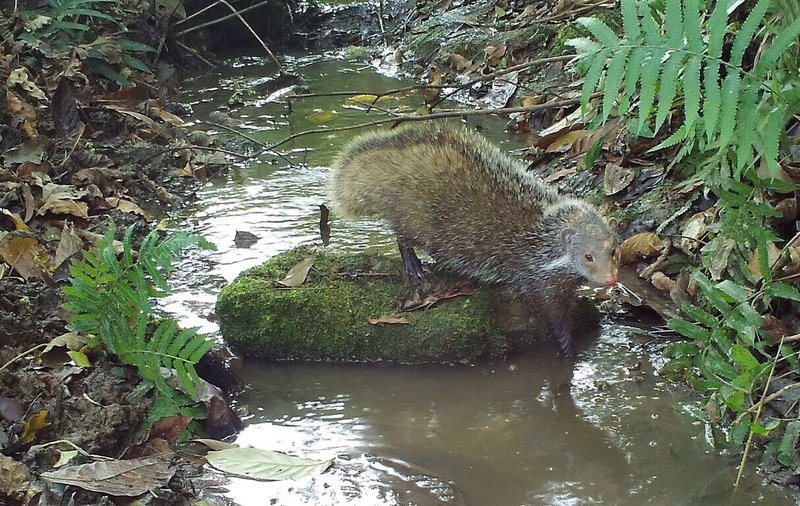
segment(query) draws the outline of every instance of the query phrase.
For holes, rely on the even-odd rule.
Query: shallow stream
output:
[[[762,478],[750,467],[738,492],[732,493],[737,457],[719,455],[708,443],[707,428],[690,415],[702,409],[684,390],[656,376],[657,356],[642,330],[604,320],[598,334],[575,362],[561,359],[552,343],[541,343],[522,356],[474,365],[430,365],[295,363],[265,363],[247,359],[239,374],[250,387],[239,400],[251,413],[237,443],[312,458],[335,458],[334,468],[319,476],[295,482],[257,482],[233,478],[226,495],[240,505],[322,505],[461,504],[477,506],[535,504],[795,504],[786,490],[761,484]],[[219,288],[243,270],[297,245],[319,243],[318,219],[328,165],[338,149],[357,132],[345,131],[302,137],[284,147],[295,167],[270,157],[234,167],[227,175],[208,182],[198,193],[198,200],[173,221],[174,227],[202,234],[218,246],[215,252],[197,253],[183,263],[172,283],[176,290],[165,306],[185,323],[212,335],[218,329],[209,317]],[[361,111],[341,97],[320,97],[297,102],[291,113],[281,104],[258,102],[231,113],[247,134],[269,143],[298,132],[368,121],[378,116]],[[222,108],[237,86],[251,87],[275,72],[262,58],[241,58],[185,81],[183,99],[194,107],[194,120],[207,120],[211,112]],[[314,92],[387,90],[408,84],[364,64],[327,55],[286,60]],[[393,236],[378,223],[351,224],[333,221],[331,249],[393,248]],[[507,149],[520,147],[505,135],[501,119],[483,119],[484,132]],[[380,107],[417,109],[422,99],[413,95],[381,102]],[[261,239],[248,249],[234,247],[235,231],[249,231]]]

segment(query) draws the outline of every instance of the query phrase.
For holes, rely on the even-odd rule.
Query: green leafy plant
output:
[[[83,260],[71,264],[71,285],[64,288],[70,330],[92,336],[123,362],[137,367],[141,377],[154,385],[162,398],[159,402],[173,407],[173,411],[187,404],[167,382],[161,370],[174,370],[184,390],[191,396],[195,396],[195,386],[199,380],[194,366],[213,344],[193,329],[180,329],[172,319],[155,320],[150,298],[164,296],[169,290],[164,274],[185,247],[191,244],[210,249],[212,245],[199,236],[177,232],[160,240],[158,231],[152,231],[143,240],[136,255],[132,247],[133,225],[126,230],[120,259],[114,245],[114,228],[110,229],[92,250],[85,252]]]
[[[623,35],[619,36],[604,22],[595,18],[581,18],[577,20],[593,37],[568,40],[580,53],[584,73],[582,108],[586,110],[591,95],[598,88],[603,92],[598,118],[604,122],[616,107],[621,115],[638,109],[638,116],[629,126],[636,134],[654,136],[665,126],[677,102],[682,102],[682,119],[675,124],[674,131],[653,149],[659,149],[683,143],[672,164],[694,151],[703,152],[710,168],[732,169],[737,179],[760,158],[766,163],[772,174],[776,174],[780,134],[792,110],[796,109],[799,86],[797,76],[780,73],[782,56],[800,37],[800,17],[775,33],[767,29],[765,18],[771,0],[759,0],[734,34],[728,26],[728,8],[731,2],[719,1],[707,17],[698,0],[679,0],[663,2],[664,10],[660,13],[648,0],[621,0]],[[744,57],[748,48],[760,41],[765,49],[754,64],[746,68]],[[731,34],[734,38],[728,52],[724,52],[725,42]]]

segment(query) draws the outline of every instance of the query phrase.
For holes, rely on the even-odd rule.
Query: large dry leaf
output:
[[[70,222],[65,222],[61,234],[59,243],[56,250],[54,265],[54,269],[58,268],[62,263],[75,254],[83,250],[84,244],[77,234],[72,223]]]
[[[18,85],[24,90],[25,90],[30,97],[39,100],[46,100],[46,96],[42,90],[31,81],[25,68],[21,67],[10,72],[8,76],[6,84],[8,88]]]
[[[608,163],[605,170],[604,177],[604,190],[606,195],[609,196],[616,194],[628,187],[635,178],[636,174],[634,170],[628,169],[616,164]]]
[[[690,255],[700,246],[699,240],[706,233],[708,225],[713,219],[716,212],[716,208],[711,208],[703,212],[697,213],[687,220],[681,231],[682,238],[677,245],[681,250]]]
[[[289,270],[285,278],[277,282],[279,285],[292,288],[301,286],[305,281],[316,257],[312,254],[299,262]]]
[[[1,154],[6,164],[23,164],[27,162],[37,164],[41,163],[45,152],[46,142],[43,137],[35,137]]]
[[[569,150],[575,142],[589,135],[588,130],[580,129],[568,131],[551,142],[544,150],[549,153],[556,152],[565,152]]]
[[[131,497],[138,496],[165,486],[171,478],[175,472],[168,461],[154,458],[144,458],[140,459],[105,461],[68,467],[52,472],[42,473],[42,478],[52,482],[76,486],[83,489],[115,496],[124,496]]]
[[[17,127],[24,139],[34,139],[37,135],[37,115],[34,108],[11,90],[6,90],[6,100],[8,112],[14,117],[14,122],[17,123]]]
[[[26,466],[10,457],[0,454],[0,494],[7,496],[26,491],[30,480],[30,476]]]
[[[153,219],[151,215],[139,207],[138,205],[131,201],[126,199],[115,197],[109,197],[104,200],[112,207],[122,212],[137,214],[149,221]]]
[[[757,281],[763,278],[763,274],[760,267],[760,259],[758,250],[756,249],[753,253],[748,263],[748,268]],[[770,266],[774,265],[780,255],[781,251],[774,243],[770,242],[767,245],[767,251],[768,263]]]
[[[0,241],[0,259],[8,264],[17,271],[20,275],[26,279],[39,276],[42,272],[42,266],[49,265],[49,255],[47,251],[39,245],[38,240],[22,232],[12,232],[5,235]]]
[[[88,205],[84,202],[77,200],[86,194],[86,190],[79,190],[72,186],[47,183],[42,187],[42,203],[37,212],[38,216],[50,212],[56,214],[67,214],[86,219],[88,219]]]
[[[652,232],[643,232],[634,235],[624,240],[619,246],[620,258],[620,264],[628,264],[656,255],[661,252],[664,246],[658,235]]]
[[[214,467],[228,474],[261,480],[282,480],[291,479],[295,480],[322,473],[332,464],[332,460],[315,460],[291,456],[283,453],[253,448],[231,448],[208,452],[205,459]]]
[[[76,100],[69,80],[63,77],[59,81],[58,85],[53,95],[51,108],[54,125],[56,129],[56,133],[61,137],[68,137],[81,123]]]

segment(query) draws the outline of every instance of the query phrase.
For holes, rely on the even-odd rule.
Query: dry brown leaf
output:
[[[179,117],[174,114],[168,112],[164,110],[157,106],[150,107],[150,109],[153,113],[161,119],[172,125],[177,127],[181,127],[185,126],[185,122]]]
[[[57,269],[62,263],[75,254],[83,250],[84,244],[75,231],[74,226],[71,222],[65,222],[56,251],[54,265],[54,269]]]
[[[26,279],[39,276],[43,272],[41,267],[49,265],[49,255],[47,251],[40,246],[37,239],[22,232],[12,232],[5,235],[0,241],[0,259],[8,264]]]
[[[576,130],[568,131],[550,143],[544,150],[549,153],[556,152],[565,152],[569,150],[573,143],[589,135],[589,130],[578,129]]]
[[[47,183],[42,188],[42,203],[37,212],[38,215],[42,215],[49,211],[55,214],[68,214],[86,219],[88,218],[88,205],[77,200],[86,194],[86,190],[79,190],[72,186]]]
[[[209,448],[213,450],[219,450],[231,448],[237,448],[237,445],[214,439],[202,438],[198,438],[190,441],[198,442],[203,444]]]
[[[37,413],[28,418],[24,424],[22,432],[20,436],[20,440],[29,443],[35,440],[37,433],[49,425],[48,418],[49,414],[47,410],[43,409]]]
[[[666,276],[663,272],[659,271],[652,274],[650,280],[651,284],[656,288],[662,291],[669,292],[675,288],[676,282],[672,279]]]
[[[606,166],[604,174],[604,190],[606,195],[609,196],[617,194],[629,186],[634,180],[636,175],[635,171],[609,162]]]
[[[117,197],[107,197],[105,200],[111,207],[120,211],[133,214],[137,214],[143,217],[148,221],[152,221],[153,217],[133,202],[129,200]]]
[[[86,490],[103,493],[114,496],[135,497],[166,486],[175,472],[169,461],[153,458],[144,458],[140,459],[105,461],[68,467],[52,472],[42,473],[42,478],[52,482],[75,486]]]
[[[285,278],[277,282],[278,285],[291,288],[300,286],[304,283],[313,264],[315,257],[314,253],[299,262],[289,270]]]
[[[531,96],[524,96],[520,98],[520,107],[532,107],[544,103],[546,97],[542,94]]]
[[[369,323],[374,325],[379,324],[410,324],[410,322],[407,318],[403,317],[396,317],[388,316],[384,315],[377,318],[369,318],[368,321]]]
[[[6,90],[6,102],[9,113],[16,118],[14,120],[19,122],[17,127],[24,139],[31,139],[37,137],[37,116],[34,108],[11,90]]]
[[[577,167],[568,167],[570,168],[565,168],[555,172],[544,178],[543,177],[543,181],[547,183],[551,183],[560,179],[570,174],[577,172]]]
[[[12,496],[26,491],[30,483],[30,475],[26,466],[10,457],[0,454],[0,494],[7,496]],[[11,499],[11,497],[6,498]]]
[[[706,233],[708,225],[713,219],[716,213],[716,208],[711,208],[705,211],[697,213],[687,220],[682,229],[681,233],[682,239],[678,242],[677,247],[691,256],[700,245],[699,239]]]
[[[10,218],[14,224],[15,230],[20,231],[25,231],[30,229],[26,224],[24,220],[18,215],[4,208],[0,208],[0,214],[4,214]]]
[[[567,152],[568,157],[575,157],[587,152],[595,146],[601,139],[605,139],[603,143],[604,148],[608,147],[614,140],[618,131],[622,130],[623,125],[619,118],[613,118],[605,123],[602,127],[594,131],[589,135],[576,140],[572,145]]]
[[[763,275],[760,268],[760,258],[757,248],[753,253],[748,263],[748,268],[753,275],[756,281],[762,279]],[[770,242],[767,245],[767,253],[769,265],[773,265],[780,255],[781,251],[774,243]]]
[[[664,245],[658,235],[653,232],[643,232],[634,235],[624,240],[619,246],[620,260],[620,264],[624,265],[636,262],[642,259],[657,255],[663,249]]]

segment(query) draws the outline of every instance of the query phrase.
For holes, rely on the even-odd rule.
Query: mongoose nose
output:
[[[617,280],[615,276],[611,275],[608,275],[604,277],[604,283],[605,287],[612,287],[616,285],[617,284]]]

